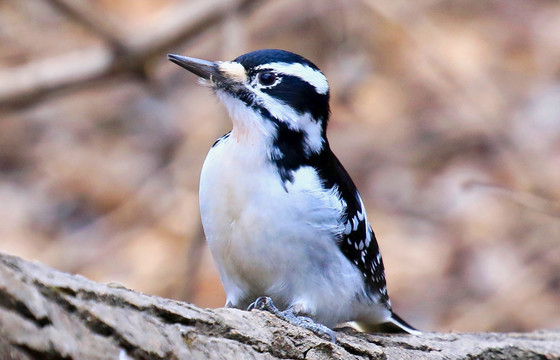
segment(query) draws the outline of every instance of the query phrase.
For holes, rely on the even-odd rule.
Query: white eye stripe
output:
[[[309,66],[298,63],[293,63],[275,62],[277,63],[272,63],[260,65],[255,68],[256,70],[269,69],[278,73],[295,76],[314,86],[319,94],[327,94],[329,87],[326,77],[318,70],[313,69]]]

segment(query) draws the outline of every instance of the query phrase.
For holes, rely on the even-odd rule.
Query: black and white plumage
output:
[[[314,64],[300,56],[283,50],[260,50],[243,55],[232,61],[212,62],[175,55],[167,56],[170,60],[202,78],[226,106],[234,128],[214,144],[205,161],[200,178],[200,203],[202,220],[208,244],[219,269],[221,279],[226,292],[228,306],[245,308],[258,297],[269,296],[277,306],[311,318],[317,322],[331,327],[343,322],[356,321],[365,325],[381,325],[380,330],[419,333],[393,313],[387,292],[383,264],[375,236],[368,221],[363,202],[352,180],[330,149],[326,134],[329,111],[329,86],[326,78]]]

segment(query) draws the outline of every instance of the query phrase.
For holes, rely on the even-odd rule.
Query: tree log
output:
[[[81,276],[60,272],[35,262],[29,262],[13,256],[0,254],[0,359],[276,359],[508,359],[560,359],[560,331],[542,331],[530,333],[426,333],[421,336],[370,334],[359,333],[349,328],[337,329],[338,343],[334,344],[307,331],[287,323],[266,312],[260,311],[249,312],[233,309],[202,309],[190,304],[135,292],[118,285],[96,283]]]

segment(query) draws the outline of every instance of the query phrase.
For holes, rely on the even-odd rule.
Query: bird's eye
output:
[[[266,72],[262,72],[257,75],[257,80],[261,85],[265,86],[269,86],[273,85],[276,81],[277,80],[277,76],[273,72],[267,71]]]

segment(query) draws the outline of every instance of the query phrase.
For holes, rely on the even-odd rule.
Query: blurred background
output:
[[[248,51],[264,48],[285,48],[309,58],[323,70],[331,83],[332,115],[329,130],[330,144],[359,187],[383,253],[389,289],[396,312],[416,326],[431,331],[528,331],[560,326],[560,1],[494,0],[490,1],[430,0],[405,1],[367,0],[143,0],[0,0],[0,250],[102,282],[116,282],[138,291],[191,302],[203,307],[222,307],[225,298],[215,267],[204,242],[199,216],[197,192],[200,167],[213,141],[232,127],[223,108],[193,75],[165,60],[168,52],[213,60],[230,60]]]

